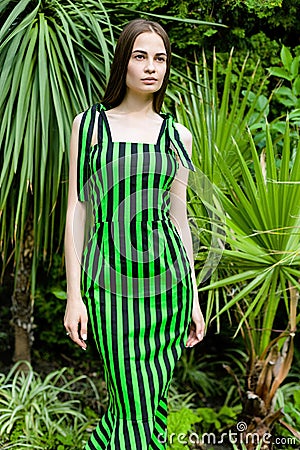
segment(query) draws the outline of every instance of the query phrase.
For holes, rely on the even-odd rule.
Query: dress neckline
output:
[[[105,109],[101,103],[100,107],[101,106],[99,113],[101,114],[104,121],[109,140],[113,144],[119,144],[140,145],[146,145],[154,147],[156,147],[159,143],[164,132],[166,124],[166,120],[168,116],[168,114],[159,113],[161,114],[159,114],[163,119],[159,132],[158,137],[155,143],[140,142],[120,141],[113,141],[112,138],[111,129],[109,123],[108,118],[106,114]]]

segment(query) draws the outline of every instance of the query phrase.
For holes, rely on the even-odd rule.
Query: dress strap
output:
[[[82,116],[79,128],[78,145],[77,170],[77,189],[78,199],[81,201],[88,201],[88,183],[90,175],[89,170],[89,151],[91,143],[95,120],[96,112],[97,105],[93,105],[84,112]]]
[[[181,139],[180,138],[179,133],[177,129],[175,124],[174,117],[169,113],[166,114],[167,118],[167,127],[169,135],[170,140],[177,152],[182,164],[185,168],[189,169],[195,172],[196,170],[194,165]]]

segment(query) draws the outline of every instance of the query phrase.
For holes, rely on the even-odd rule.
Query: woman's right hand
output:
[[[78,345],[85,351],[87,347],[86,343],[87,337],[87,327],[88,319],[87,310],[85,305],[81,298],[74,300],[68,300],[67,302],[64,320],[64,325],[69,337]]]

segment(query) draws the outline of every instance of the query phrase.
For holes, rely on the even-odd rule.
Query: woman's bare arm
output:
[[[81,258],[83,249],[86,212],[86,208],[84,203],[78,201],[77,192],[77,164],[79,127],[82,116],[82,114],[75,117],[72,128],[70,147],[69,183],[68,200],[65,233],[65,256],[66,268],[67,290],[67,302],[64,321],[64,325],[72,340],[82,348],[86,350],[87,328],[87,310],[81,296]]]
[[[188,223],[186,199],[186,191],[188,180],[189,171],[179,163],[179,167],[177,173],[170,190],[170,217],[177,229],[184,245],[189,259],[192,272],[193,287],[194,291],[193,302],[193,313],[192,317],[194,324],[192,328],[187,342],[187,346],[193,346],[203,339],[204,335],[205,327],[203,316],[201,312],[199,304],[198,291],[194,268],[193,247],[190,227]],[[177,128],[190,157],[192,152],[192,135],[186,128],[178,124]]]

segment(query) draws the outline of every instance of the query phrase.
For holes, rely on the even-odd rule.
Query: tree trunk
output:
[[[240,436],[245,444],[247,450],[253,450],[257,447],[258,443],[262,440],[261,450],[273,449],[272,438],[271,434],[274,424],[280,420],[284,415],[282,410],[274,411],[274,402],[277,390],[288,374],[292,363],[294,348],[293,332],[289,336],[286,332],[285,337],[285,342],[279,352],[277,341],[270,348],[264,359],[257,358],[249,372],[248,377],[248,388],[243,403],[243,410],[241,414],[239,425]]]
[[[20,258],[15,277],[15,284],[12,299],[12,322],[15,334],[15,346],[13,360],[15,362],[23,360],[31,362],[31,347],[33,340],[33,299],[31,293],[31,282],[32,264],[34,248],[33,228],[31,215],[29,215],[24,233],[24,240],[20,244]],[[26,370],[27,366],[24,365],[23,369]]]

